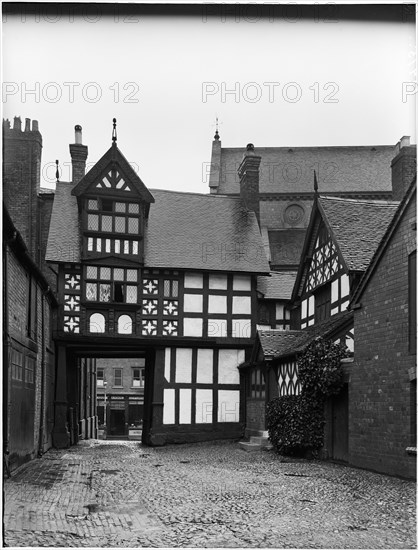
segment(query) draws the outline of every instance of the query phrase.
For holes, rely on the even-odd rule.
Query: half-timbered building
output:
[[[255,333],[257,305],[256,276],[269,273],[269,269],[256,217],[241,198],[223,197],[147,189],[117,147],[115,130],[111,147],[88,173],[84,175],[87,147],[81,143],[81,127],[76,127],[76,143],[70,146],[73,166],[73,182],[57,182],[46,257],[58,275],[59,319],[55,337],[58,358],[57,381],[63,399],[56,401],[55,445],[60,446],[68,444],[67,407],[76,407],[75,393],[69,390],[78,357],[141,357],[145,363],[143,441],[150,444],[224,437],[240,437],[242,430],[242,392],[238,367],[250,353]],[[241,164],[243,192],[251,182],[251,170],[255,155],[250,147]]]
[[[251,361],[241,368],[245,375],[247,390],[247,416],[246,435],[256,437],[265,431],[264,407],[273,397],[298,394],[300,389],[297,374],[297,356],[316,336],[322,336],[346,346],[352,355],[354,351],[354,329],[353,312],[348,310],[350,298],[379,243],[398,205],[397,201],[367,200],[322,196],[316,192],[310,220],[290,304],[292,329],[289,333],[261,330],[258,335]],[[342,407],[342,396],[330,413],[335,425],[330,435],[327,453],[335,458],[347,459],[348,428],[347,423],[347,400]],[[342,423],[345,427],[345,435],[337,444],[331,434],[340,437]],[[265,390],[253,393],[254,383]],[[254,398],[259,402],[256,408],[253,402]],[[253,410],[259,411],[254,418]],[[347,393],[347,387],[342,391]]]

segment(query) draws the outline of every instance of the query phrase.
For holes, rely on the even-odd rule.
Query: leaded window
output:
[[[139,274],[137,269],[107,267],[86,266],[85,271],[86,275],[85,294],[85,299],[89,301],[126,303],[130,303],[134,304],[138,302],[138,291],[137,287],[139,280]]]

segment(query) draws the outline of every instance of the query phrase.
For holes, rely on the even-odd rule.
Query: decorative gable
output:
[[[332,239],[324,223],[325,222],[321,222],[319,229],[308,272],[306,287],[305,291],[312,291],[319,286],[331,280],[332,277],[343,269],[343,267],[339,259],[339,254],[335,244]]]
[[[110,191],[117,193],[122,192],[122,193],[131,192],[137,195],[139,200],[147,206],[146,211],[148,212],[150,204],[154,202],[154,198],[145,185],[133,169],[127,160],[114,142],[110,148],[96,164],[81,180],[72,190],[73,195],[77,196],[78,200],[86,194],[90,195],[95,192]]]
[[[112,189],[114,190],[131,192],[131,188],[122,175],[118,169],[114,167],[108,170],[106,174],[99,180],[95,187],[99,189]]]
[[[317,198],[313,208],[310,222],[305,241],[302,257],[302,261],[300,265],[293,294],[292,301],[300,304],[300,328],[305,328],[323,321],[334,315],[347,309],[350,291],[350,282],[347,267],[331,228]]]

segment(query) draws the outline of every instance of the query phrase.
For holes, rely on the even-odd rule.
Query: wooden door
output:
[[[348,384],[345,384],[339,394],[332,399],[332,458],[336,460],[347,462],[348,460]]]

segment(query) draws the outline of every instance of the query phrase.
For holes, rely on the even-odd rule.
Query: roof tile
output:
[[[347,199],[320,196],[319,203],[336,238],[339,247],[347,266],[351,270],[364,270],[368,267],[369,263],[399,204],[395,201],[382,201]]]

